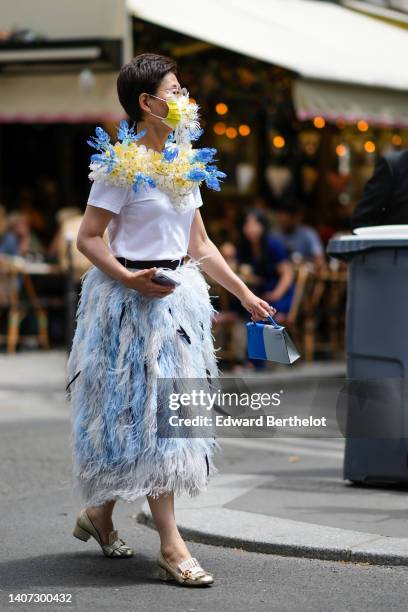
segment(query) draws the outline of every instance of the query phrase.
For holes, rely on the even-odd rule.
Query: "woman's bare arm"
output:
[[[208,236],[199,210],[197,208],[191,228],[188,252],[193,258],[200,261],[201,269],[218,283],[239,299],[241,303],[251,314],[253,320],[261,320],[266,318],[270,314],[274,315],[277,311],[265,301],[255,295],[231,268],[226,261],[216,246]]]
[[[104,233],[110,221],[116,214],[102,208],[87,205],[78,233],[76,244],[78,250],[86,256],[94,265],[113,278],[123,283],[127,280],[129,271],[122,265],[117,260],[106,244],[103,238]]]

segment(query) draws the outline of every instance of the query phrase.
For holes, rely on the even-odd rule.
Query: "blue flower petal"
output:
[[[133,187],[133,191],[136,193],[138,190],[139,185],[145,184],[151,187],[155,187],[156,185],[155,181],[150,177],[144,173],[140,172],[139,172],[135,174],[134,178]]]
[[[108,133],[102,128],[98,126],[95,130],[97,139],[101,142],[109,142],[110,138]]]
[[[210,148],[206,147],[208,148],[202,148],[197,150],[194,155],[193,158],[193,162],[196,161],[207,163],[214,160],[213,159],[213,158],[217,151],[215,148]]]
[[[207,173],[205,170],[198,168],[192,168],[186,175],[186,179],[193,181],[199,181],[203,180],[207,177]]]
[[[122,143],[128,145],[138,140],[144,136],[147,130],[145,129],[138,133],[135,132],[135,126],[130,127],[127,120],[121,120],[117,132],[117,139]]]
[[[163,152],[163,159],[168,162],[172,162],[178,155],[180,150],[176,147],[166,147]]]

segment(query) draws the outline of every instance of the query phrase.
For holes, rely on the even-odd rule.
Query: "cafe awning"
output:
[[[298,118],[302,120],[308,120],[318,116],[324,117],[329,122],[339,120],[351,123],[364,119],[372,125],[399,127],[408,127],[408,93],[401,91],[393,91],[382,88],[369,88],[356,85],[341,84],[301,78],[295,81],[293,88],[293,98]]]
[[[117,98],[116,87],[117,72],[85,74],[81,78],[80,74],[22,75],[0,75],[0,123],[13,122],[27,123],[46,122],[95,122],[103,120],[110,120],[115,121],[125,116]]]
[[[315,0],[257,0],[253,2],[246,0],[208,0],[200,4],[181,0],[127,0],[128,10],[139,18],[217,45],[290,69],[305,77],[333,81],[397,89],[408,90],[408,75],[405,59],[408,55],[408,33],[402,30],[334,4]]]
[[[387,6],[378,5],[373,3],[360,0],[342,0],[341,3],[346,7],[374,18],[379,19],[396,26],[408,29],[408,14],[407,5],[405,0],[393,0],[389,1]]]
[[[408,106],[408,73],[405,59],[408,55],[408,31],[401,29],[331,3],[313,0],[257,0],[253,3],[246,0],[208,0],[201,4],[179,0],[140,0],[127,0],[128,10],[136,17],[211,43],[291,70],[301,78],[297,86],[295,100],[299,116],[306,116],[315,107],[322,116],[336,118],[345,113],[349,116],[363,117],[370,116],[381,122],[381,116],[391,121],[406,121],[406,111],[401,107]],[[204,69],[197,63],[197,70]],[[316,86],[316,93],[310,90]]]

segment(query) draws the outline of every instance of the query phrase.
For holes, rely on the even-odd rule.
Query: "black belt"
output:
[[[119,262],[127,268],[133,268],[146,269],[156,267],[160,267],[173,269],[173,270],[184,263],[184,257],[174,260],[132,260],[122,257],[115,257]]]

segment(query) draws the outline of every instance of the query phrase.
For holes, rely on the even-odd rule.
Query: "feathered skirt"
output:
[[[186,491],[192,497],[207,488],[210,477],[218,471],[213,462],[214,451],[222,449],[214,436],[165,437],[158,435],[158,379],[216,379],[220,373],[213,341],[212,322],[216,311],[211,302],[207,284],[196,260],[191,259],[178,268],[182,283],[170,294],[162,298],[152,298],[127,287],[106,274],[95,266],[91,266],[82,277],[76,316],[76,327],[66,369],[68,398],[70,403],[73,488],[78,491],[86,505],[100,505],[109,500],[120,499],[130,502],[143,495],[157,496],[172,492],[176,495]]]

